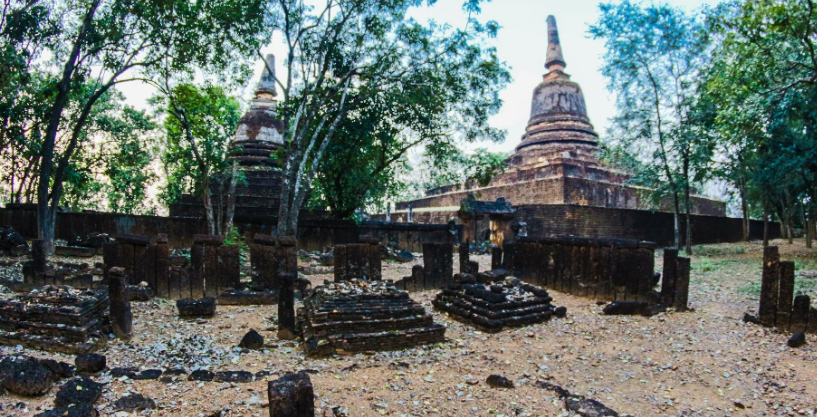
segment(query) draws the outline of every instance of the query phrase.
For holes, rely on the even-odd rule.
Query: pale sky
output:
[[[493,126],[507,130],[508,134],[505,143],[496,145],[479,144],[494,151],[512,151],[519,142],[530,115],[530,102],[533,89],[542,80],[547,42],[545,17],[551,13],[556,17],[564,56],[567,63],[566,71],[583,89],[590,119],[599,134],[603,136],[609,119],[615,114],[614,98],[606,89],[605,81],[599,72],[604,51],[602,42],[588,39],[586,33],[588,26],[598,19],[598,0],[494,0],[484,5],[482,13],[478,18],[482,21],[495,20],[501,25],[497,38],[490,40],[496,47],[500,59],[510,67],[513,80],[501,94],[504,103],[500,112],[491,119]],[[466,15],[461,11],[462,0],[439,0],[435,6],[416,10],[411,14],[416,20],[425,21],[432,18],[441,23],[448,23],[459,28],[465,24]],[[148,86],[135,83],[126,83],[120,88],[131,105],[141,108],[145,107],[145,100],[153,93]],[[704,4],[717,4],[718,0],[667,0],[670,4],[693,10]],[[242,95],[248,103],[263,67],[259,60],[255,66],[255,76],[244,90]],[[283,49],[272,45],[264,49],[264,53],[273,53],[278,57],[283,56]],[[280,61],[277,70],[282,71]]]

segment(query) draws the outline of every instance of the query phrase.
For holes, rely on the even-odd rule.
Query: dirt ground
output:
[[[757,312],[762,250],[759,242],[700,246],[693,255],[689,313],[664,313],[651,317],[604,316],[595,300],[550,291],[555,305],[568,307],[567,318],[495,334],[484,334],[434,311],[435,320],[447,326],[445,343],[403,351],[337,356],[320,359],[306,358],[297,344],[275,339],[275,306],[239,307],[219,306],[215,318],[196,321],[183,320],[177,317],[174,303],[164,300],[133,304],[135,337],[127,343],[112,339],[107,346],[108,367],[131,366],[147,369],[181,366],[192,369],[271,371],[270,379],[289,371],[310,370],[319,409],[339,404],[351,416],[570,416],[553,392],[538,388],[535,381],[545,380],[597,400],[620,413],[636,416],[815,415],[817,410],[817,336],[807,335],[808,345],[797,350],[785,346],[789,335],[740,321],[744,312]],[[156,416],[266,416],[266,380],[242,384],[178,381],[171,383],[113,378],[107,372],[95,379],[106,383],[103,398],[96,403],[101,415],[133,415],[113,412],[112,403],[127,392],[139,392],[153,399],[159,408],[142,414]],[[798,290],[817,298],[817,278],[808,271],[817,271],[817,250],[806,249],[802,241],[776,241],[783,259],[796,260]],[[52,407],[57,385],[47,395],[34,399],[7,394],[0,396],[0,416],[30,416]],[[249,329],[257,329],[266,339],[264,351],[244,351],[235,347]],[[383,263],[383,278],[394,279],[409,275],[413,264]],[[502,374],[515,382],[516,389],[492,389],[484,382],[489,374]],[[74,363],[72,356],[2,347],[3,355],[15,351]],[[411,294],[431,311],[432,291]],[[483,269],[489,268],[490,258],[486,255],[474,257]],[[331,275],[307,276],[316,286]],[[656,271],[661,272],[661,253],[656,254]]]

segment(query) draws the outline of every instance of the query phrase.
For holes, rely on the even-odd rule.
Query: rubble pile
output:
[[[522,326],[547,321],[554,315],[561,315],[564,311],[551,305],[552,299],[546,290],[520,281],[512,277],[490,283],[477,283],[475,278],[468,274],[457,274],[452,283],[432,300],[432,304],[439,310],[446,312],[460,320],[471,324],[487,332],[500,332],[506,327]]]
[[[21,234],[14,230],[13,226],[0,226],[0,255],[17,256],[22,256],[28,254],[30,251],[28,244]]]
[[[0,344],[13,346],[18,344],[35,349],[72,354],[88,353],[105,343],[108,325],[106,311],[108,307],[108,295],[106,291],[79,290],[66,286],[54,286],[48,285],[40,289],[8,299],[0,300]]]
[[[399,350],[422,344],[442,342],[444,338],[445,327],[433,322],[431,315],[426,313],[425,308],[409,298],[408,293],[397,290],[390,281],[361,281],[354,280],[332,283],[327,281],[324,285],[316,287],[310,296],[304,299],[304,307],[298,310],[298,320],[303,333],[307,355],[333,354],[337,351],[355,352],[373,350]]]

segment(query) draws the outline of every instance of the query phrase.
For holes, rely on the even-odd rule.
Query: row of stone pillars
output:
[[[219,236],[201,235],[193,235],[194,243],[191,248],[190,265],[174,264],[177,260],[185,261],[182,257],[171,257],[167,235],[161,234],[152,239],[144,236],[123,234],[116,237],[116,241],[103,245],[104,271],[103,283],[108,283],[110,267],[123,267],[129,285],[136,285],[145,281],[158,297],[171,299],[200,298],[207,296],[216,296],[230,288],[235,289],[240,285],[240,254],[238,245],[223,245],[223,238]]]
[[[776,327],[780,330],[794,332],[817,331],[817,311],[810,306],[811,301],[809,295],[800,295],[794,296],[795,276],[795,265],[793,261],[781,261],[777,246],[766,246],[764,249],[760,300],[757,320],[763,325],[770,327]]]
[[[435,289],[442,289],[445,285],[453,280],[453,244],[449,243],[425,243],[423,246],[423,265],[415,265],[412,269],[412,275],[395,282],[395,288],[402,289],[408,291],[419,291]]]

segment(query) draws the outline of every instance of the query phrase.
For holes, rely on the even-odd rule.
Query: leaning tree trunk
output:
[[[71,51],[64,65],[61,78],[56,86],[57,93],[52,106],[49,110],[48,122],[40,153],[41,157],[39,181],[37,187],[37,203],[38,237],[45,242],[45,251],[49,254],[54,252],[55,222],[56,209],[59,204],[59,196],[52,196],[50,187],[54,168],[54,154],[59,127],[63,112],[69,101],[69,94],[71,90],[71,83],[76,67],[79,55],[87,33],[101,0],[94,0],[88,7],[81,26],[72,46]],[[55,188],[60,184],[54,184]]]

